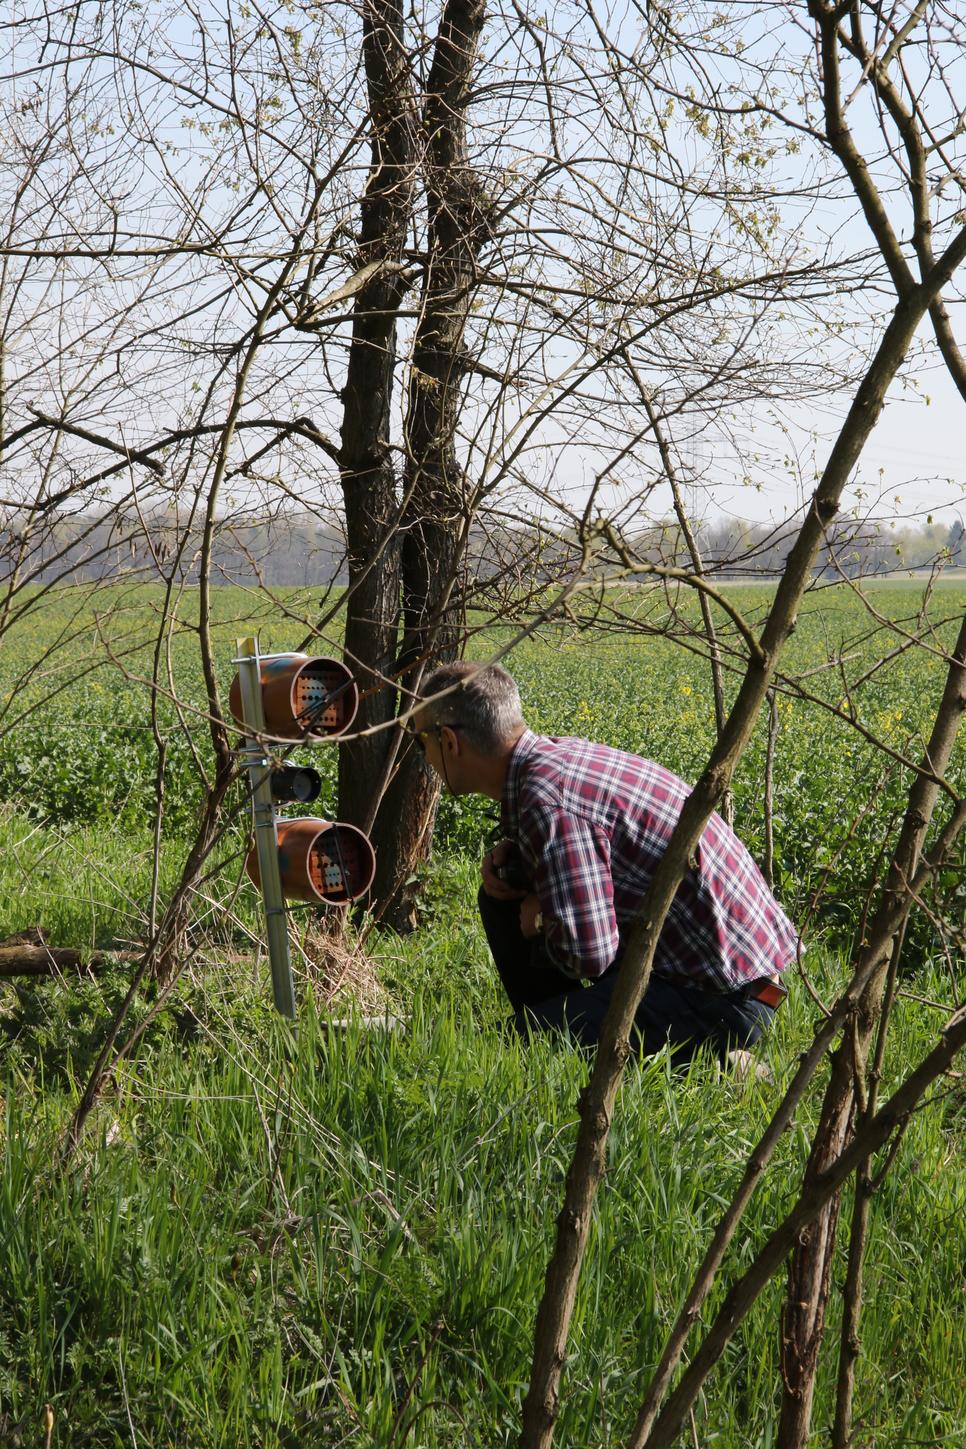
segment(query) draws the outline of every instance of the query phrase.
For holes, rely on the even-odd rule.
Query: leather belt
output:
[[[773,1008],[778,1008],[786,998],[788,993],[786,988],[766,976],[750,983],[744,988],[742,993],[745,998],[758,1000]]]

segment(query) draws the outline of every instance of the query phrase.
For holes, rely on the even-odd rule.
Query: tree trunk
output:
[[[481,0],[449,0],[444,9],[429,77],[423,116],[427,149],[425,165],[428,214],[428,256],[424,273],[410,378],[405,437],[407,465],[402,548],[403,634],[399,668],[405,687],[416,691],[424,664],[451,660],[458,652],[460,636],[457,579],[466,541],[471,503],[456,451],[455,436],[464,373],[463,340],[476,274],[476,258],[489,236],[487,199],[466,158],[466,114],[470,85],[484,19]],[[414,865],[427,854],[440,789],[416,750],[403,750],[378,814],[373,834],[378,860],[375,893],[384,920],[398,929],[410,928],[415,918],[410,884]]]
[[[364,9],[363,49],[371,120],[371,169],[363,201],[358,267],[377,265],[377,270],[356,295],[345,389],[339,460],[345,511],[350,592],[346,615],[345,654],[362,692],[357,726],[361,731],[391,721],[395,713],[395,691],[385,686],[396,657],[400,604],[397,480],[389,447],[392,398],[396,362],[398,309],[409,283],[401,261],[412,216],[415,163],[415,105],[399,0],[369,0]],[[371,825],[372,797],[383,775],[392,732],[387,730],[348,741],[339,751],[339,817],[366,830]]]

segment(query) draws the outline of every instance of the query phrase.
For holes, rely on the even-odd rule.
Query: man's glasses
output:
[[[413,720],[408,720],[404,726],[404,730],[415,742],[422,754],[426,755],[425,736],[432,734],[439,736],[443,728],[448,728],[456,730],[466,727],[459,721],[444,721],[438,722],[427,729],[417,730]]]

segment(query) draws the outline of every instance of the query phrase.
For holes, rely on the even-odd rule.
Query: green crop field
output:
[[[478,856],[494,823],[488,801],[444,799],[423,881],[423,925],[409,938],[371,932],[364,943],[382,1005],[403,1022],[396,1032],[330,1031],[327,1019],[353,1010],[296,957],[301,1026],[295,1043],[271,1010],[257,895],[240,873],[248,821],[242,792],[193,926],[198,955],[112,1080],[68,1169],[58,1167],[58,1143],[131,970],[122,963],[91,978],[0,983],[0,1090],[4,1116],[0,1186],[0,1443],[65,1445],[354,1445],[390,1449],[514,1444],[534,1322],[588,1063],[564,1045],[508,1038],[474,907]],[[910,780],[901,759],[920,757],[966,598],[961,578],[938,585],[927,604],[926,647],[903,647],[904,630],[923,633],[917,589],[876,585],[870,613],[844,585],[809,594],[783,664],[815,697],[778,693],[774,772],[775,889],[806,933],[805,969],[763,1052],[775,1081],[741,1083],[702,1062],[675,1076],[662,1058],[629,1071],[622,1091],[575,1314],[557,1442],[572,1449],[622,1444],[705,1243],[814,1028],[820,1008],[840,986]],[[123,951],[146,939],[155,866],[156,746],[148,686],[160,596],[145,587],[61,593],[24,613],[0,644],[0,938],[41,925],[55,944]],[[916,1114],[874,1202],[856,1406],[857,1446],[966,1443],[966,1228],[965,1093],[956,1077]],[[709,666],[701,654],[627,626],[585,632],[549,625],[510,652],[531,725],[544,733],[579,733],[646,754],[695,779],[715,739]],[[207,744],[190,594],[164,670],[156,727],[166,749],[156,894],[172,889],[201,800]],[[758,1303],[706,1385],[685,1443],[754,1449],[774,1443],[780,1388],[777,1279]],[[884,1094],[921,1058],[962,990],[962,962],[945,951],[928,903],[907,932],[906,966],[885,1064]],[[821,1073],[762,1182],[703,1318],[793,1200],[820,1101]],[[288,618],[250,592],[217,590],[215,632],[225,694],[236,636],[257,630],[267,649],[305,641],[318,597],[287,594]],[[764,720],[733,782],[736,827],[759,859],[764,851]],[[835,1393],[836,1284],[814,1420],[814,1443],[825,1443]],[[334,809],[336,746],[305,753],[324,773],[322,801]],[[752,623],[762,618],[770,591],[744,585],[733,598]],[[489,628],[471,640],[469,654],[486,658],[513,637]],[[962,855],[942,881],[946,901],[966,902]],[[623,604],[646,627],[661,624],[644,599]],[[318,923],[302,912],[293,929],[307,944]],[[949,777],[962,790],[966,767],[960,747]],[[861,688],[844,696],[839,656]],[[132,1019],[146,1022],[150,993]]]

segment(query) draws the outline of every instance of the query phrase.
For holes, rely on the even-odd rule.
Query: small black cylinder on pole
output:
[[[311,767],[292,765],[287,765],[272,769],[270,779],[272,799],[277,803],[309,803],[315,800],[320,793],[322,782],[320,772]]]

